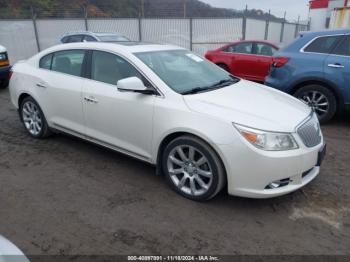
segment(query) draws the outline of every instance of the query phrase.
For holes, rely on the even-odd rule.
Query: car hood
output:
[[[187,95],[183,96],[186,103],[190,110],[199,113],[205,114],[243,125],[267,131],[288,132],[294,132],[297,126],[310,115],[311,109],[303,103],[291,96],[269,87],[245,80],[242,80],[237,83],[230,86],[212,91],[191,95]]]

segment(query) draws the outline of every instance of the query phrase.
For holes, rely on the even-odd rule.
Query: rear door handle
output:
[[[95,98],[90,96],[88,97],[84,97],[84,100],[88,102],[94,103],[98,103],[98,100]]]
[[[328,67],[337,68],[342,68],[346,67],[338,63],[334,63],[336,64],[328,64]]]
[[[42,83],[36,83],[36,86],[42,88],[46,88],[47,86]]]

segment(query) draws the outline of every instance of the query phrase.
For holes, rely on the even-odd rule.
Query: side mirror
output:
[[[145,94],[154,94],[154,90],[148,89],[139,78],[135,77],[130,77],[128,78],[122,79],[117,82],[117,86],[118,90],[127,92],[135,92]]]

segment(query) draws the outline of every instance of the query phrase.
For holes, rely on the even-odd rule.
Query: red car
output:
[[[206,58],[236,76],[253,81],[264,82],[265,77],[268,75],[269,69],[272,62],[272,57],[279,47],[267,41],[239,41],[224,46],[215,50],[209,51],[205,54]]]

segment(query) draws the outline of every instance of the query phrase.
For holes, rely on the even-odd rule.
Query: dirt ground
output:
[[[350,116],[344,116],[323,127],[323,131],[328,145],[328,154],[323,165],[321,174],[310,184],[303,189],[283,197],[267,200],[256,200],[231,197],[224,192],[208,203],[193,202],[178,195],[167,186],[163,178],[155,175],[155,168],[146,164],[122,155],[65,135],[57,135],[45,140],[34,140],[27,135],[18,118],[17,112],[10,103],[8,90],[0,90],[0,233],[15,243],[27,254],[106,254],[217,254],[306,254],[350,254]]]

